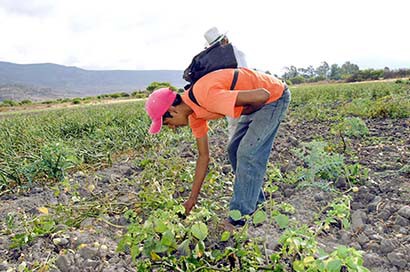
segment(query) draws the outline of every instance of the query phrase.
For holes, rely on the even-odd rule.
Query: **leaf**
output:
[[[340,272],[342,265],[341,261],[337,259],[333,260],[331,260],[327,263],[326,267],[329,272]]]
[[[164,232],[162,237],[161,240],[161,244],[166,246],[170,247],[174,244],[175,240],[174,234],[169,230],[168,230]]]
[[[154,227],[155,232],[159,233],[163,233],[168,230],[168,228],[166,224],[163,221],[157,220],[155,222],[155,229]]]
[[[151,251],[150,254],[151,258],[153,261],[157,261],[161,260],[161,258],[158,254],[153,251]]]
[[[297,261],[294,261],[292,266],[294,270],[298,272],[302,272],[305,271],[303,262],[299,260],[295,260]]]
[[[184,240],[178,247],[178,251],[181,255],[185,256],[189,256],[191,253],[190,244],[190,240],[188,239]]]
[[[343,226],[344,229],[349,229],[350,225],[350,223],[348,219],[345,218],[342,220]]]
[[[199,258],[203,256],[205,250],[205,246],[203,241],[199,241],[196,245],[194,249],[194,253],[198,258],[199,256]]]
[[[313,263],[315,260],[313,256],[309,256],[303,259],[303,261],[304,265],[307,266],[311,263]]]
[[[283,229],[287,227],[289,223],[289,219],[288,216],[282,214],[278,214],[280,215],[274,216],[275,220],[279,226],[279,227]]]
[[[207,237],[208,233],[208,228],[204,223],[200,222],[199,223],[195,223],[191,228],[191,232],[193,235],[195,237],[201,241],[202,241]]]
[[[230,232],[228,231],[224,231],[221,236],[221,241],[223,242],[227,241],[230,237]]]
[[[260,210],[259,210],[254,214],[253,219],[253,223],[256,225],[260,224],[265,221],[267,217],[265,212]]]
[[[346,259],[348,256],[349,255],[348,248],[344,246],[339,246],[337,249],[337,255],[342,259]]]
[[[229,213],[229,215],[232,219],[236,221],[240,220],[242,216],[241,217],[241,212],[238,210],[231,210]]]
[[[130,252],[131,250],[131,256],[133,261],[135,261],[138,256],[139,256],[141,252],[138,245],[137,244],[133,244],[131,247]]]
[[[48,215],[49,214],[48,209],[49,208],[44,207],[40,207],[36,209],[38,210],[38,211],[43,214]]]

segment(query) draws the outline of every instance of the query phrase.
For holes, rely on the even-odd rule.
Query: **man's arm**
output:
[[[184,204],[185,209],[185,213],[188,215],[196,203],[204,180],[207,173],[209,161],[210,160],[208,142],[208,137],[206,134],[204,137],[197,139],[197,146],[199,154],[197,159],[195,172],[194,181],[192,186],[192,190],[189,198]]]
[[[243,114],[249,114],[254,112],[262,107],[269,98],[270,94],[267,90],[263,88],[258,89],[246,91],[242,91],[238,92],[237,99],[235,105],[236,106],[242,106],[244,107],[242,113]]]

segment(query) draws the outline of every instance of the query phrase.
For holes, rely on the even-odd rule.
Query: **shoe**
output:
[[[236,227],[241,227],[245,225],[246,221],[243,219],[238,220],[234,220],[230,217],[229,216],[228,221],[229,223]]]

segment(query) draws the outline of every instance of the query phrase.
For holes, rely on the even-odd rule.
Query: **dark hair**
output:
[[[177,106],[177,105],[181,104],[182,100],[181,95],[179,94],[177,94],[173,103],[172,102],[172,106]],[[163,121],[167,118],[172,118],[172,116],[169,111],[166,111],[162,117]]]

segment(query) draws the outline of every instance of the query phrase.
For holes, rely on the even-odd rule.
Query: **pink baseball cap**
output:
[[[177,95],[177,93],[173,91],[169,88],[163,88],[156,90],[150,94],[146,102],[145,107],[147,113],[152,121],[149,131],[150,134],[156,134],[160,132],[163,122],[162,117],[169,109],[173,103]]]

